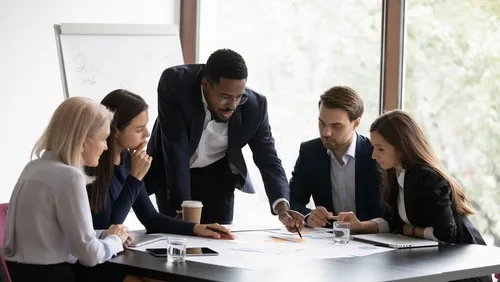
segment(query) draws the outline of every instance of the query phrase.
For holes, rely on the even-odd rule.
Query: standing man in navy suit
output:
[[[280,160],[277,155],[268,119],[266,97],[246,87],[247,77],[247,69],[244,59],[237,53],[228,49],[220,49],[210,55],[206,64],[181,65],[166,69],[160,79],[158,89],[158,117],[155,123],[148,146],[148,152],[153,158],[152,165],[145,179],[147,189],[150,194],[155,192],[160,212],[173,216],[181,209],[182,200],[197,200],[203,203],[201,223],[210,222],[231,223],[233,219],[234,188],[249,193],[255,193],[248,176],[248,172],[241,149],[248,144],[253,153],[253,159],[261,173],[272,213],[277,214],[284,225],[292,232],[303,227],[303,215],[289,209],[289,191],[288,182]]]
[[[344,86],[336,86],[329,89],[320,97],[318,118],[320,137],[300,144],[300,152],[290,182],[291,204],[292,208],[306,215],[306,225],[310,227],[318,227],[325,226],[333,215],[346,211],[353,211],[360,218],[367,220],[381,215],[383,211],[380,198],[380,179],[376,162],[371,158],[373,147],[369,139],[356,132],[364,109],[363,101],[354,89]],[[311,210],[305,207],[309,203],[311,194],[317,209]]]

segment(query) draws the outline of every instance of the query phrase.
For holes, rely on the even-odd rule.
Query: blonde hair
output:
[[[407,113],[401,110],[392,110],[378,117],[371,126],[370,132],[377,132],[401,154],[401,162],[404,168],[410,168],[415,165],[424,165],[430,167],[449,183],[451,190],[451,200],[454,207],[461,215],[470,215],[475,212],[462,187],[446,170],[433,150],[431,145],[421,129],[413,118]],[[394,168],[389,170],[384,170],[385,185],[384,198],[386,205],[391,191],[397,190],[397,182],[391,180],[396,180],[396,173]]]
[[[109,129],[114,114],[104,106],[88,98],[80,97],[71,97],[60,104],[54,112],[48,125],[32,150],[32,158],[36,155],[39,159],[44,151],[49,151],[58,159],[68,165],[83,169],[82,147],[84,142],[87,137],[91,137],[105,130]]]

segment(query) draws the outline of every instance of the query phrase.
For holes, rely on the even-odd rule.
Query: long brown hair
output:
[[[122,131],[128,126],[133,119],[149,107],[142,97],[124,89],[118,89],[111,92],[102,99],[101,104],[115,113],[112,123],[110,125],[110,133],[107,139],[108,150],[104,152],[101,156],[97,167],[84,167],[87,174],[96,178],[94,183],[87,185],[87,192],[89,197],[89,201],[92,212],[97,213],[104,207],[109,188],[111,184],[114,172],[114,158],[117,149],[115,146],[115,135],[118,130]]]
[[[439,160],[432,147],[421,129],[412,117],[402,110],[392,110],[378,117],[372,124],[370,128],[370,132],[377,132],[390,144],[394,147],[400,158],[401,165],[405,168],[410,168],[416,165],[426,165],[434,170],[450,184],[451,192],[451,200],[454,207],[461,215],[470,215],[475,212],[472,206],[459,183],[450,175]],[[395,168],[387,170],[383,170],[383,197],[384,205],[387,206],[391,192],[398,189]]]

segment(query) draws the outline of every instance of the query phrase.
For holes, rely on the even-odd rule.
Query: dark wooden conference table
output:
[[[268,281],[408,281],[447,281],[482,276],[500,272],[500,248],[477,245],[444,245],[437,247],[398,250],[359,257],[299,261],[284,264],[277,260],[271,269],[259,270],[225,267],[188,261],[181,263],[167,262],[166,258],[158,258],[141,251],[131,250],[126,250],[121,254],[108,262],[114,266],[125,269],[128,273],[140,276],[171,281],[255,281],[259,282]],[[242,256],[242,260],[246,259]]]

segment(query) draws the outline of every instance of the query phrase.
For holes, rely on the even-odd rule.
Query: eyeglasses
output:
[[[241,105],[245,103],[248,99],[247,95],[245,94],[242,95],[238,97],[232,97],[231,95],[223,94],[218,94],[219,99],[221,104],[226,104],[229,102],[233,103],[231,104],[236,104]]]

